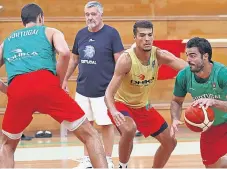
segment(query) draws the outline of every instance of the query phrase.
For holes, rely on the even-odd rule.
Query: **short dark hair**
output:
[[[21,18],[24,25],[26,25],[28,23],[33,22],[35,23],[37,19],[37,18],[39,15],[43,16],[43,11],[37,4],[31,3],[33,4],[28,4],[23,7],[21,11]]]
[[[139,21],[138,21],[134,24],[133,29],[133,33],[135,37],[137,33],[137,28],[151,28],[153,32],[153,25],[150,21],[146,20],[141,20]]]
[[[212,62],[212,49],[211,45],[207,39],[198,37],[195,37],[191,39],[186,43],[186,47],[188,48],[197,47],[199,51],[202,55],[206,53],[208,54],[208,58],[209,62]]]

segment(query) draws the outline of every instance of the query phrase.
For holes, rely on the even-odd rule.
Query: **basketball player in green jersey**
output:
[[[177,126],[181,124],[180,119],[182,107],[182,104],[187,93],[190,93],[194,101],[192,104],[192,106],[200,105],[205,107],[205,109],[210,106],[215,113],[215,119],[213,124],[211,128],[201,134],[200,143],[200,150],[204,165],[208,168],[227,168],[227,159],[223,156],[227,154],[227,68],[223,65],[217,62],[211,61],[212,55],[212,49],[210,44],[205,38],[194,37],[187,42],[186,47],[187,63],[188,61],[189,66],[179,72],[176,79],[174,91],[174,95],[171,104],[171,115],[172,119],[171,134],[174,138],[176,130],[178,132]]]
[[[84,143],[88,150],[91,161],[94,168],[107,168],[107,163],[105,153],[97,132],[91,125],[87,119],[85,114],[78,104],[62,89],[62,85],[68,65],[70,55],[70,51],[64,37],[63,33],[56,29],[44,26],[44,14],[42,9],[36,4],[26,4],[21,11],[21,19],[25,28],[13,31],[4,41],[0,46],[0,68],[4,63],[6,68],[8,87],[0,82],[0,91],[7,94],[8,100],[6,109],[2,123],[2,130],[0,153],[0,168],[14,168],[14,154],[24,130],[32,121],[34,112],[50,115],[55,120],[64,125],[65,128],[73,133],[80,141]],[[56,59],[56,52],[59,54],[58,61]]]

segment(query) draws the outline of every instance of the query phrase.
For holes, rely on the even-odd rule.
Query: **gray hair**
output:
[[[89,8],[96,7],[98,9],[99,13],[103,14],[103,8],[102,4],[97,1],[91,1],[86,4],[84,9]]]

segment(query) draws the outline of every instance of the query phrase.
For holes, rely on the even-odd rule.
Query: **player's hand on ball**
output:
[[[196,106],[199,105],[200,109],[203,105],[206,110],[208,107],[209,107],[214,105],[215,103],[215,99],[210,99],[202,98],[200,99],[199,99],[193,102],[192,105],[192,106]]]
[[[175,137],[175,133],[178,132],[178,125],[182,125],[184,123],[179,120],[173,120],[172,123],[170,130],[170,135],[171,137]]]
[[[125,120],[125,118],[123,114],[119,112],[114,112],[116,113],[112,113],[112,116],[114,121],[117,126],[119,126],[123,124]]]

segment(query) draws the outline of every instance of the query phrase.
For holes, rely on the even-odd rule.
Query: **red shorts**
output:
[[[32,120],[32,116],[35,111],[45,114],[48,114],[60,123],[64,120],[72,122],[84,116],[84,112],[82,110],[74,100],[61,88],[59,78],[50,72],[46,70],[40,70],[35,72],[34,72],[16,76],[9,85],[7,93],[8,99],[8,103],[4,117],[2,125],[3,130],[12,134],[16,134],[20,133],[29,125]],[[42,122],[39,123],[42,125]]]
[[[227,123],[225,123],[217,126],[213,126],[205,132],[204,131],[201,135],[200,142],[201,155],[203,160],[204,165],[210,165],[216,163],[219,159],[221,157],[227,154]]]
[[[132,108],[128,106],[123,103],[119,102],[115,102],[115,105],[118,111],[122,113],[123,115],[131,117],[135,122],[137,126],[137,129],[146,137],[150,136],[150,135],[154,137],[158,135],[164,131],[168,126],[166,122],[162,116],[153,108],[151,108],[147,109],[146,107],[140,108]],[[108,110],[108,114],[113,124],[115,124],[113,119],[112,116]]]

